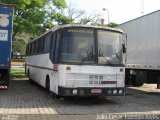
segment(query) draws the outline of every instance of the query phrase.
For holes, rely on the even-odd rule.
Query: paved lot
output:
[[[14,79],[16,80],[11,80],[11,82],[8,90],[0,90],[0,119],[5,120],[53,120],[94,120],[99,119],[103,120],[108,118],[113,119],[126,119],[126,114],[128,117],[128,119],[132,119],[129,117],[135,117],[136,116],[141,117],[145,119],[150,118],[157,120],[160,119],[160,105],[160,90],[155,89],[157,85],[152,85],[151,91],[148,90],[150,86],[145,84],[144,87],[136,88],[127,88],[126,91],[127,92],[125,97],[121,97],[115,96],[117,97],[95,98],[72,98],[68,99],[60,98],[56,99],[48,93],[41,87],[35,84],[31,84],[27,79],[22,80]],[[147,91],[144,90],[147,88]]]

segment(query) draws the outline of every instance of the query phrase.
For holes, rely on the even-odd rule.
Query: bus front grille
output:
[[[108,85],[113,86],[111,87],[116,86],[117,81],[116,79],[116,75],[110,74],[104,75],[94,74],[90,75],[92,74],[76,74],[70,73],[66,75],[66,83],[65,83],[67,87],[104,87]]]

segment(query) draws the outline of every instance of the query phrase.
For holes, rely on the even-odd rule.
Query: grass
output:
[[[11,74],[10,72],[11,76],[16,77],[25,77],[25,70],[11,70]]]
[[[24,66],[25,62],[13,62],[12,60],[11,65],[14,66]]]

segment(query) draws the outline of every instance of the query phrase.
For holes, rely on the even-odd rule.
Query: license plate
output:
[[[102,93],[102,89],[91,89],[91,93]]]

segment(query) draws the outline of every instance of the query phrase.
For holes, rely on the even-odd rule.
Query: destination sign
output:
[[[89,30],[85,29],[87,30],[83,29],[69,29],[68,32],[75,33],[93,33],[94,31],[93,30]]]

